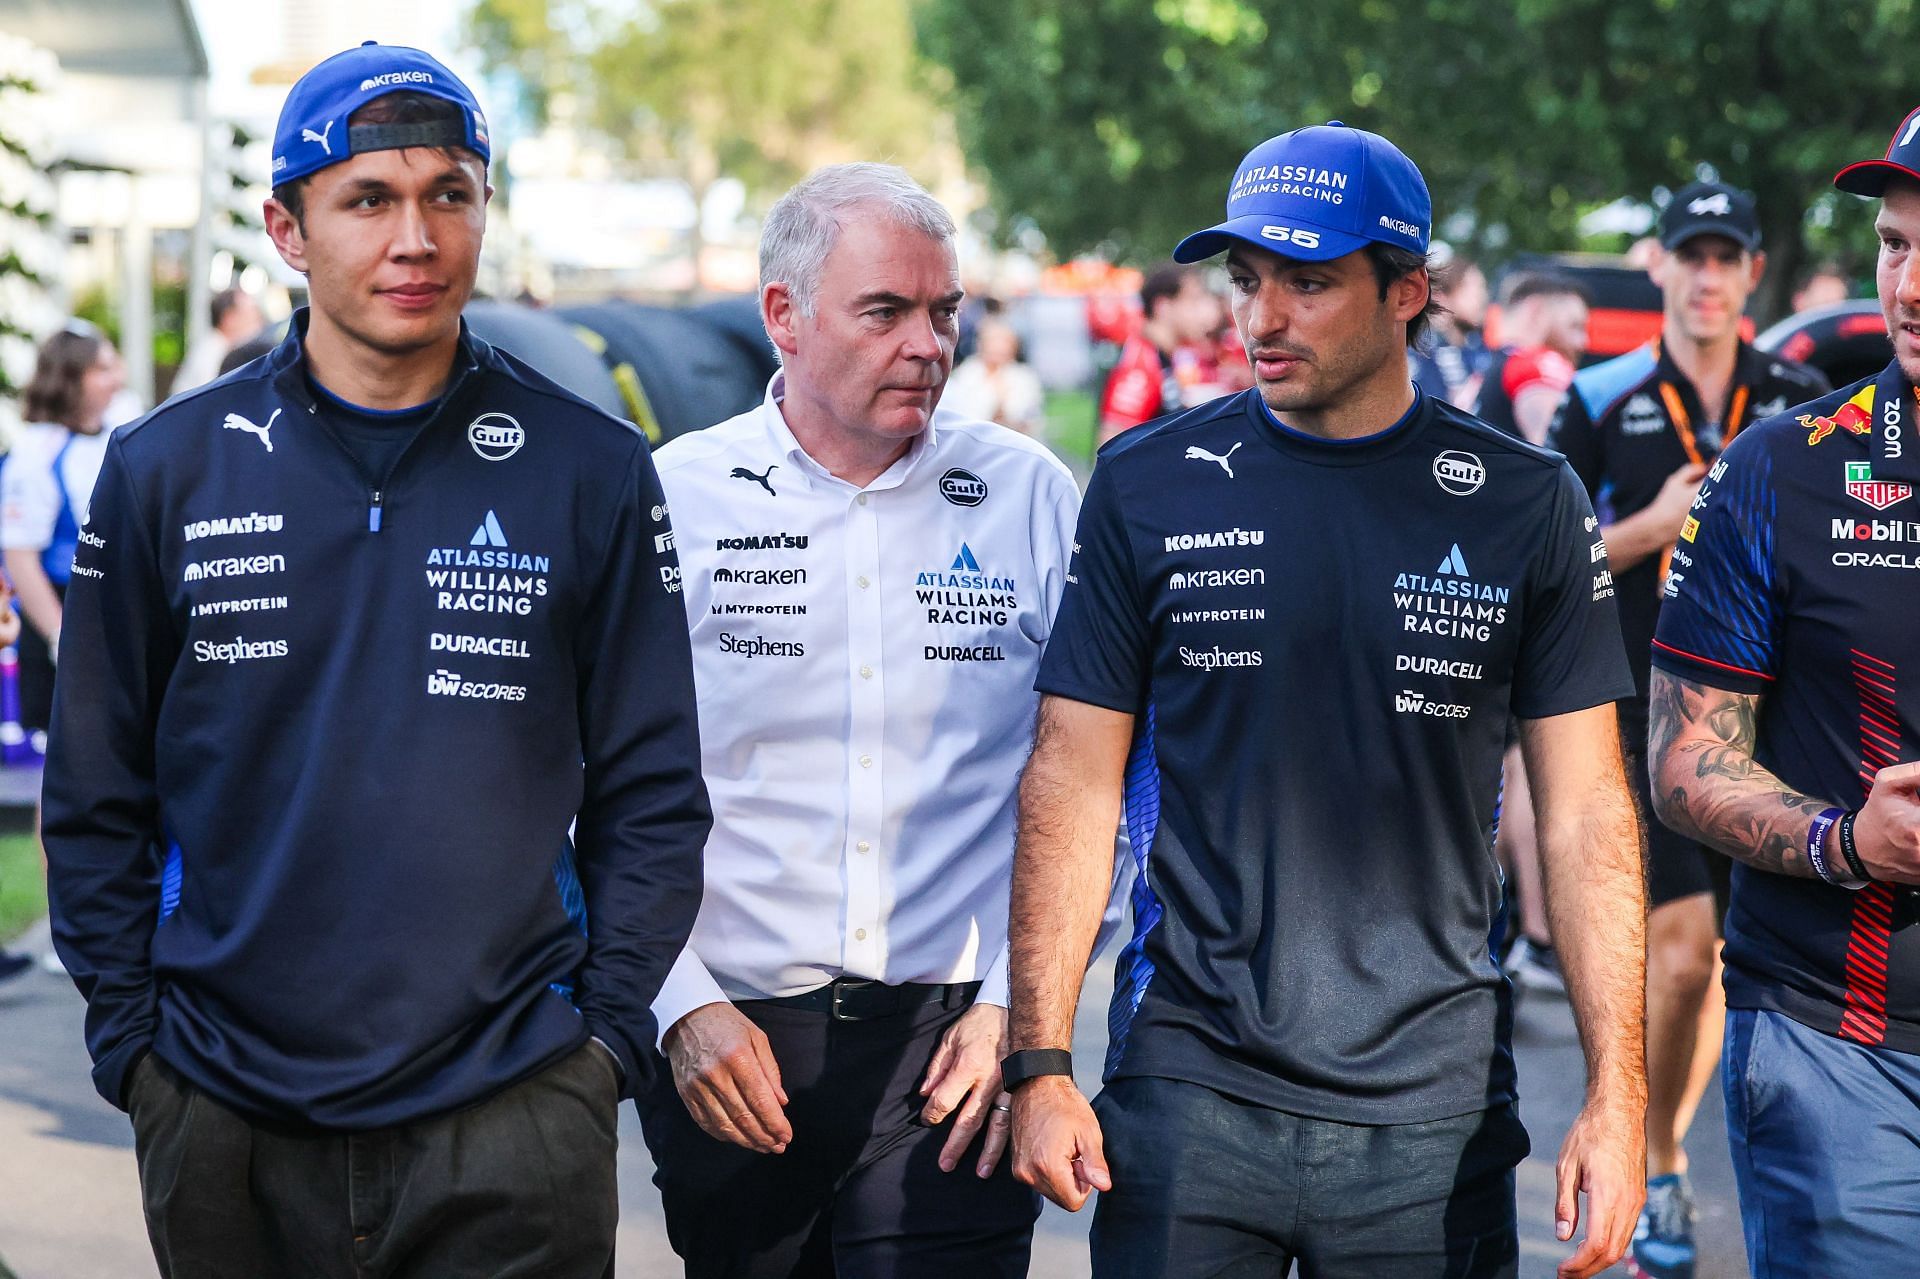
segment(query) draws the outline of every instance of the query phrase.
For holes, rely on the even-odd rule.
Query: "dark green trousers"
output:
[[[474,1106],[399,1127],[362,1133],[297,1131],[252,1121],[215,1101],[152,1054],[137,1067],[128,1093],[149,1234],[163,1279],[509,1279],[610,1279],[618,1211],[616,1176],[618,1078],[611,1055],[591,1041],[557,1064]]]

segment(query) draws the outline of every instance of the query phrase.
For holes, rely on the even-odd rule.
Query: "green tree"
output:
[[[849,159],[890,159],[924,175],[937,159],[944,119],[917,53],[909,13],[900,0],[657,0],[618,12],[592,0],[478,0],[468,12],[467,33],[492,71],[508,75],[519,87],[522,107],[541,123],[562,94],[580,105],[582,119],[643,169],[682,177],[700,199],[721,175],[739,178],[757,195],[785,186],[818,164]]]
[[[1600,0],[1361,0],[1349,5],[1305,5],[1274,0],[917,0],[921,48],[951,71],[961,141],[1009,224],[1030,218],[1063,253],[1105,244],[1136,260],[1162,256],[1181,234],[1218,217],[1232,166],[1254,142],[1288,128],[1335,118],[1394,137],[1421,166],[1433,190],[1438,221],[1481,249],[1574,247],[1581,213],[1624,194],[1641,198],[1689,180],[1701,163],[1755,192],[1775,264],[1759,309],[1772,313],[1804,256],[1804,216],[1841,162],[1878,151],[1916,95],[1899,59],[1885,56],[1911,28],[1915,0],[1659,0],[1636,6]],[[1841,205],[1841,223],[1863,225],[1858,209]]]

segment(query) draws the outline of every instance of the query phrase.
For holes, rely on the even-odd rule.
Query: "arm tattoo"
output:
[[[1754,758],[1760,696],[1731,692],[1656,669],[1652,677],[1648,761],[1655,807],[1661,820],[1671,829],[1693,837],[1749,865],[1770,872],[1810,878],[1815,874],[1806,856],[1806,839],[1812,818],[1828,806],[1827,802],[1793,790]]]

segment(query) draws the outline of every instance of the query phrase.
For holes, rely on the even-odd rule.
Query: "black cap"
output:
[[[1761,241],[1760,228],[1752,197],[1734,186],[1720,183],[1695,182],[1676,192],[1660,215],[1658,226],[1659,241],[1663,248],[1670,250],[1699,235],[1712,234],[1726,237],[1748,251],[1758,248]]]
[[[1857,195],[1876,198],[1883,195],[1889,182],[1897,176],[1920,182],[1920,121],[1920,108],[1916,108],[1904,118],[1896,130],[1883,157],[1851,163],[1836,174],[1832,184],[1839,190]]]

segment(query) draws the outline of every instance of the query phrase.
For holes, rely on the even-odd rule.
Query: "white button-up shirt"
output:
[[[1008,907],[1018,778],[1030,748],[1037,696],[1031,689],[1068,569],[1079,496],[1070,472],[1042,446],[1010,430],[942,411],[899,461],[862,489],[835,477],[803,451],[784,421],[779,376],[757,409],[665,445],[655,458],[671,510],[693,645],[703,764],[716,822],[706,849],[704,901],[690,940],[653,1005],[662,1034],[692,1009],[714,1001],[791,996],[845,976],[895,983],[983,982],[979,1002],[1006,1004]]]

